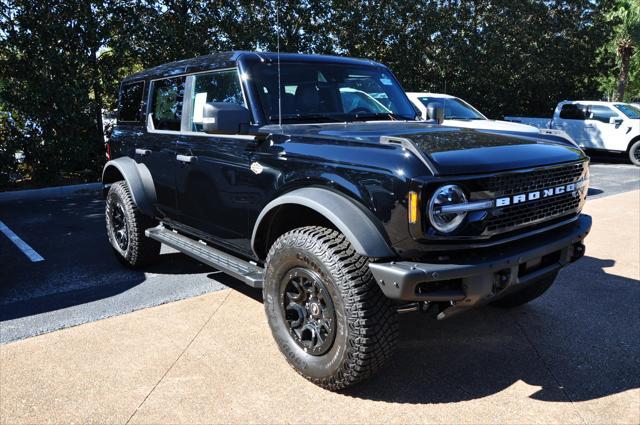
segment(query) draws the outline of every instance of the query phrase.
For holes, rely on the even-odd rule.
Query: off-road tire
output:
[[[553,284],[557,276],[557,272],[555,272],[529,284],[525,287],[515,292],[508,294],[492,303],[492,305],[502,308],[512,308],[520,306],[534,300],[544,294]]]
[[[631,163],[637,166],[640,166],[640,139],[638,139],[629,147],[628,156],[629,154],[629,159]]]
[[[135,268],[150,264],[159,256],[161,244],[153,239],[147,238],[144,234],[145,229],[158,225],[156,221],[140,212],[134,202],[127,184],[123,180],[112,184],[107,195],[105,213],[107,233],[109,240],[118,259],[128,266]],[[114,220],[114,212],[115,208],[121,208],[126,225],[127,247],[121,247],[116,240],[116,236]]]
[[[271,247],[267,256],[263,293],[265,310],[272,333],[284,357],[298,373],[318,386],[331,390],[343,389],[374,375],[393,355],[398,337],[397,311],[391,300],[385,297],[370,272],[367,258],[357,254],[345,236],[333,229],[315,226],[298,228],[281,235]],[[331,296],[336,318],[335,340],[326,353],[319,355],[309,354],[297,343],[289,332],[289,324],[285,319],[280,300],[281,283],[294,268],[310,270],[316,274]]]

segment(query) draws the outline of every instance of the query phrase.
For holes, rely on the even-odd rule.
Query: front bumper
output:
[[[592,221],[590,216],[581,215],[576,221],[562,228],[513,243],[482,250],[475,250],[458,253],[453,256],[441,256],[428,262],[395,261],[369,264],[371,271],[384,294],[391,299],[406,301],[450,302],[460,309],[488,302],[527,284],[532,283],[578,259],[584,254],[584,246],[582,242],[590,230]]]

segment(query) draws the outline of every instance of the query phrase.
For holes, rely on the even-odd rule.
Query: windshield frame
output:
[[[345,58],[339,58],[334,62],[329,57],[311,61],[300,58],[282,60],[280,65],[289,65],[297,63],[313,65],[314,63],[326,65],[360,67],[373,69],[385,73],[395,87],[400,101],[405,104],[410,114],[404,115],[381,113],[373,118],[367,114],[368,121],[377,118],[381,120],[399,120],[415,121],[419,114],[394,74],[385,66],[377,63]],[[256,85],[251,73],[252,69],[266,61],[255,55],[243,55],[237,59],[238,68],[244,91],[247,95],[247,99],[257,126],[278,124],[278,116],[267,116]],[[282,124],[309,124],[364,121],[356,115],[347,113],[327,113],[327,119],[322,119],[316,116],[306,119],[303,115],[293,120],[284,118],[284,110]],[[285,82],[281,81],[283,87]]]

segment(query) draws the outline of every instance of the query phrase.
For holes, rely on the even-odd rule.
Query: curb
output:
[[[94,191],[101,190],[103,186],[102,183],[95,182],[97,183],[89,183],[73,185],[52,187],[37,189],[23,190],[4,192],[0,192],[0,203],[15,201],[47,199],[57,198],[70,196],[83,191]]]

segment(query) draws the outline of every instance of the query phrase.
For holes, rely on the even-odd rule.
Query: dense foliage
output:
[[[204,1],[193,0],[0,0],[0,188],[21,177],[28,177],[31,184],[48,184],[70,179],[95,180],[104,161],[101,109],[115,109],[118,81],[131,72],[174,60],[225,50],[275,50],[279,39],[282,52],[329,53],[369,58],[388,64],[408,90],[427,90],[451,93],[463,97],[495,119],[508,114],[549,115],[558,100],[569,98],[600,98],[616,86],[620,67],[615,44],[619,38],[620,16],[610,12],[626,2],[636,6],[639,0],[384,0],[304,0],[296,2],[265,0]],[[640,97],[638,74],[639,55],[635,53],[629,58],[630,80],[626,85],[627,97]],[[15,157],[16,151],[25,154],[19,162]]]

